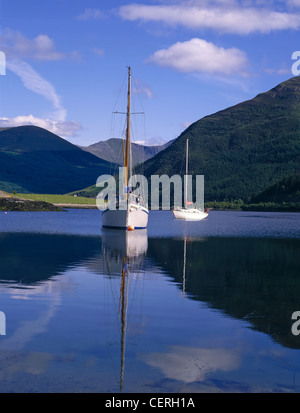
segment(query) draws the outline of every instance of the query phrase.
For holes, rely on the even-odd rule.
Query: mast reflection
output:
[[[122,391],[124,379],[125,361],[126,336],[129,287],[130,278],[133,274],[143,271],[144,263],[148,247],[148,240],[147,229],[143,229],[132,232],[121,230],[103,230],[102,238],[103,256],[105,261],[107,274],[112,275],[121,275],[119,304],[118,313],[121,323],[120,329],[121,337],[120,347],[121,351],[120,384],[120,391]]]

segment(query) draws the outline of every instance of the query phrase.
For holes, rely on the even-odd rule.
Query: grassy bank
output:
[[[23,199],[37,201],[41,201],[48,202],[53,204],[68,205],[86,205],[95,206],[96,204],[96,200],[92,198],[78,197],[76,196],[66,195],[44,194],[23,194],[19,193],[13,195],[21,199]]]
[[[275,203],[277,202],[270,202],[250,203],[248,204],[244,203],[240,200],[236,201],[211,202],[204,203],[206,208],[211,208],[215,210],[238,210],[249,211],[284,212],[300,212],[300,202],[293,202],[289,203],[281,202]]]
[[[214,210],[221,210],[226,211],[226,210],[261,211],[272,211],[295,212],[300,212],[300,202],[292,202],[288,203],[284,202],[275,202],[245,203],[241,200],[234,201],[210,202],[205,202],[205,208],[210,208]],[[13,194],[13,197],[26,200],[45,202],[62,207],[85,207],[96,208],[96,202],[95,198],[91,198],[78,196],[66,195],[40,194],[25,194],[20,193],[16,194]]]

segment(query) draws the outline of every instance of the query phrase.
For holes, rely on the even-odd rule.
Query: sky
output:
[[[114,111],[126,111],[126,92],[127,66],[132,67],[133,111],[142,112],[146,115],[132,115],[133,122],[139,126],[132,140],[150,145],[161,144],[176,138],[192,123],[204,117],[249,99],[298,74],[298,65],[300,45],[300,0],[176,0],[153,0],[134,2],[127,0],[0,0],[0,128],[30,124],[42,127],[77,145],[85,146],[114,137],[121,137],[124,115],[113,115]]]

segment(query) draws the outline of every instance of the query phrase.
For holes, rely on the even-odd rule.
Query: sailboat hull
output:
[[[103,211],[102,216],[102,225],[104,228],[127,229],[131,226],[135,229],[140,229],[147,228],[148,222],[148,218],[149,212],[145,207],[133,205],[129,205],[128,210],[113,210],[107,209]]]
[[[178,210],[174,210],[172,211],[175,218],[178,219],[189,220],[194,221],[198,221],[203,219],[207,217],[208,215],[208,213],[195,209],[180,209]]]

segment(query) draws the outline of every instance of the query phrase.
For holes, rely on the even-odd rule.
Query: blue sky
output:
[[[191,123],[201,118],[253,97],[294,76],[291,70],[293,62],[292,54],[300,49],[300,0],[275,1],[269,0],[165,0],[132,2],[123,0],[53,0],[49,1],[31,0],[0,0],[0,50],[6,55],[6,76],[0,76],[0,126],[17,126],[23,124],[33,124],[44,127],[75,144],[84,146],[113,137],[120,137],[121,127],[112,128],[112,110],[125,110],[118,97],[126,75],[127,65],[132,66],[134,95],[138,111],[144,110],[143,124],[134,139],[149,144],[159,144],[175,138]]]

